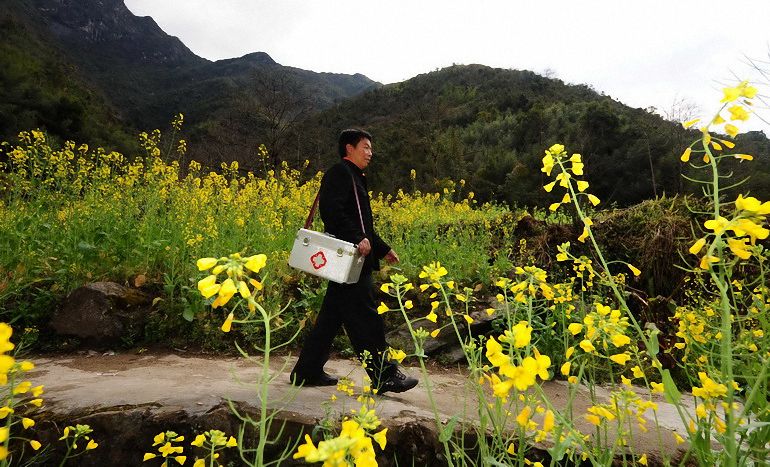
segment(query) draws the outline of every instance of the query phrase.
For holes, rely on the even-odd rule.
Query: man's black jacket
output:
[[[351,162],[343,159],[328,170],[322,178],[319,201],[319,208],[326,232],[342,240],[357,244],[365,238],[369,239],[373,251],[365,258],[364,269],[379,270],[379,262],[391,249],[389,245],[381,239],[374,230],[372,213],[366,179],[361,169]],[[358,194],[362,218],[366,232],[362,231],[357,204],[353,189],[354,183]]]

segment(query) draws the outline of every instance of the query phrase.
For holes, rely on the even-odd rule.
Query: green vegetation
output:
[[[542,174],[530,171],[542,155],[542,148],[560,141],[585,157],[587,179],[602,200],[626,206],[659,196],[689,193],[694,187],[683,182],[681,174],[691,174],[691,169],[677,165],[681,151],[697,134],[646,110],[630,108],[583,85],[571,85],[527,71],[495,69],[479,65],[451,67],[380,88],[349,100],[312,118],[307,127],[307,154],[314,153],[313,148],[323,148],[320,167],[333,156],[333,134],[352,122],[368,129],[374,134],[375,156],[372,165],[371,187],[393,193],[401,187],[414,185],[421,190],[440,190],[444,180],[466,180],[466,190],[474,191],[479,201],[496,201],[510,205],[545,206],[557,199],[539,189],[545,182]],[[737,181],[751,173],[753,178],[742,188],[760,196],[770,195],[770,158],[758,156],[770,154],[770,143],[762,133],[748,133],[736,140],[746,152],[757,155],[756,164],[735,166],[733,176]],[[417,171],[417,182],[410,182],[410,169]]]
[[[87,84],[77,69],[48,42],[39,36],[35,30],[21,21],[7,9],[0,13],[0,29],[3,33],[0,42],[0,141],[14,140],[19,131],[31,128],[45,128],[50,135],[61,139],[72,138],[101,145],[107,145],[125,150],[135,147],[127,131],[133,131],[114,117],[115,112],[100,94]]]

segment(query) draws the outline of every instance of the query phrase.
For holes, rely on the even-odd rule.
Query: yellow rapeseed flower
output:
[[[611,340],[612,344],[616,347],[621,347],[630,343],[630,338],[627,336],[623,334],[617,333],[611,335]]]
[[[587,353],[590,353],[596,350],[592,343],[587,339],[585,339],[580,342],[579,346]]]
[[[710,269],[712,264],[720,262],[720,258],[709,255],[706,255],[702,257],[700,262],[699,267],[704,270],[708,270]]]
[[[210,275],[205,278],[198,281],[198,291],[202,294],[204,298],[209,298],[219,292],[221,285],[216,283],[217,275]]]
[[[700,120],[700,118],[695,118],[697,119],[690,120],[683,123],[682,126],[685,128],[689,128],[693,126],[699,122]]]
[[[304,458],[308,462],[315,462],[319,461],[319,453],[317,448],[312,441],[311,437],[307,433],[305,436],[305,444],[298,446],[297,452],[293,455],[293,459],[299,459]]]
[[[387,443],[386,436],[388,429],[389,428],[385,428],[379,432],[372,435],[372,439],[373,438],[375,442],[377,442],[381,449],[385,449]]]
[[[614,362],[620,365],[625,365],[631,357],[626,353],[622,353],[620,354],[615,354],[610,356],[609,358]]]
[[[405,352],[402,350],[398,350],[390,348],[388,352],[389,359],[397,361],[399,363],[401,363],[406,356]]]
[[[716,219],[710,219],[704,222],[704,227],[708,229],[713,231],[715,235],[719,235],[725,232],[725,231],[730,225],[730,221],[725,218],[719,215]]]
[[[730,114],[730,120],[739,120],[744,121],[748,120],[750,116],[748,112],[747,112],[745,108],[739,105],[734,105],[727,109]]]
[[[680,160],[685,163],[689,161],[692,152],[692,148],[689,147],[685,149],[685,150],[680,157]]]
[[[734,125],[727,123],[724,127],[726,133],[730,136],[734,138],[736,137],[739,132],[739,129]]]
[[[261,269],[266,266],[267,258],[266,254],[260,254],[249,257],[244,265],[248,269],[256,273],[259,273]]]
[[[250,296],[251,298],[251,293],[246,282],[243,281],[239,281],[238,286],[238,291],[243,298],[247,300]]]
[[[226,333],[231,331],[231,328],[234,317],[234,313],[230,312],[221,327],[221,330]]]
[[[547,433],[551,432],[555,424],[555,418],[553,410],[547,410],[544,416],[542,430]]]
[[[197,260],[196,264],[200,272],[201,271],[205,271],[212,268],[217,264],[218,260],[217,258],[208,257],[206,258],[202,258]]]
[[[234,296],[237,291],[236,285],[232,279],[228,278],[222,283],[220,288],[218,292],[218,297],[216,301],[219,304],[216,306],[223,306],[228,303],[230,299]],[[212,305],[212,307],[217,308]]]
[[[738,239],[728,238],[727,241],[729,247],[733,254],[740,258],[745,260],[750,258],[752,254],[751,252],[747,250],[748,245],[746,243],[749,239]]]
[[[770,214],[770,201],[763,203],[754,197],[748,197],[744,198],[743,196],[739,194],[735,202],[735,206],[737,210],[744,211],[748,211],[757,215],[765,215]]]
[[[692,254],[697,255],[701,250],[705,244],[706,243],[706,239],[704,238],[700,238],[689,248],[689,252]]]
[[[517,423],[522,427],[526,427],[527,426],[532,413],[531,407],[525,406],[519,413],[516,418]]]
[[[709,399],[726,395],[727,387],[723,384],[717,383],[710,378],[708,376],[705,372],[699,372],[698,374],[702,387],[693,387],[692,392],[693,396],[705,399]]]

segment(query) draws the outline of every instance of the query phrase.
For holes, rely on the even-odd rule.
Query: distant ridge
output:
[[[164,128],[176,113],[182,112],[187,116],[188,128],[194,140],[224,143],[220,134],[249,130],[249,141],[269,140],[267,122],[252,121],[244,128],[233,129],[231,124],[233,111],[241,113],[244,102],[259,107],[261,98],[254,88],[268,76],[281,76],[280,80],[304,106],[301,110],[303,114],[327,108],[335,103],[380,85],[364,76],[314,72],[280,65],[264,52],[254,52],[240,57],[213,62],[196,55],[177,38],[166,34],[151,17],[139,17],[130,12],[122,0],[8,0],[10,8],[8,14],[16,24],[23,24],[39,36],[56,51],[41,51],[40,44],[27,43],[45,56],[58,55],[60,61],[71,64],[96,93],[103,95],[117,116],[130,128]],[[252,156],[256,146],[249,142],[241,142],[239,146],[248,147]],[[213,148],[191,145],[192,150],[210,152]],[[244,157],[239,148],[235,148],[237,157]]]

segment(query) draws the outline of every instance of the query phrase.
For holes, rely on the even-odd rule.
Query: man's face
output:
[[[372,157],[372,142],[367,138],[362,138],[355,147],[349,144],[346,146],[347,154],[346,158],[352,162],[362,170],[366,168],[370,162]]]

